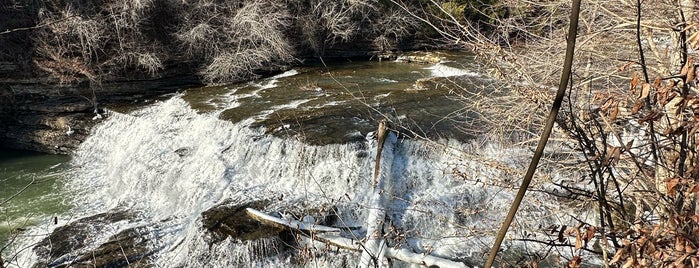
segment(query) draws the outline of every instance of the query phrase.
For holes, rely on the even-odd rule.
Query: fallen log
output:
[[[388,134],[392,134],[388,130],[387,122],[383,119],[379,124],[377,132],[377,152],[376,154],[372,196],[369,203],[368,215],[366,221],[366,235],[359,266],[361,268],[386,267],[388,264],[385,257],[387,245],[382,233],[383,228],[386,215],[385,204],[385,199],[382,193],[388,191],[387,186],[387,181],[390,180],[391,165],[393,161],[393,140],[386,142]],[[381,161],[383,155],[385,161]]]
[[[284,219],[272,216],[264,213],[252,208],[247,208],[246,211],[247,215],[261,223],[279,228],[290,228],[296,230],[313,233],[332,232],[341,232],[341,229],[338,228],[319,225],[313,223],[303,222],[291,219]]]
[[[308,237],[320,242],[335,246],[339,248],[358,252],[364,251],[361,241],[354,239],[341,236],[339,232],[341,229],[337,228],[307,223],[288,219],[284,219],[269,215],[254,209],[248,208],[247,212],[249,216],[263,224],[299,231],[308,235]],[[405,248],[398,248],[384,247],[384,256],[388,258],[393,258],[404,262],[427,266],[428,267],[451,268],[466,268],[467,266],[463,263],[431,255],[413,252]]]

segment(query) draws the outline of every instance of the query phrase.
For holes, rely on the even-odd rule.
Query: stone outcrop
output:
[[[148,246],[148,228],[144,226],[131,228],[110,236],[107,241],[92,249],[90,244],[96,239],[95,234],[104,233],[108,231],[110,224],[117,222],[132,220],[135,216],[129,213],[120,211],[114,211],[91,216],[80,219],[55,229],[52,233],[37,244],[33,249],[38,258],[33,267],[148,267],[152,266],[147,257],[155,252]]]
[[[135,102],[149,99],[187,87],[201,85],[200,79],[193,75],[180,75],[172,73],[151,79],[113,80],[104,82],[100,85],[91,85],[87,82],[68,85],[63,85],[47,77],[25,78],[0,78],[0,147],[29,150],[57,154],[67,154],[74,150],[89,134],[92,127],[105,117],[104,108],[123,105],[131,105]],[[12,70],[11,63],[0,63],[3,69]]]

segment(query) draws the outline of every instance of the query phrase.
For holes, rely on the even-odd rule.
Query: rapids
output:
[[[333,211],[338,219],[336,226],[362,226],[367,216],[367,207],[371,200],[371,188],[376,142],[365,127],[348,124],[339,137],[353,136],[350,141],[310,144],[296,135],[271,135],[263,117],[282,110],[295,109],[314,101],[300,103],[292,96],[285,103],[266,103],[252,115],[233,120],[225,112],[246,106],[246,99],[265,94],[263,90],[277,90],[281,79],[299,76],[298,70],[267,80],[231,87],[208,99],[188,91],[129,113],[110,112],[81,146],[71,161],[70,178],[65,180],[65,190],[73,208],[59,217],[59,225],[46,220],[29,230],[13,249],[13,258],[5,262],[11,267],[27,267],[37,263],[52,265],[91,262],[83,258],[117,235],[136,230],[147,253],[139,262],[158,267],[329,267],[356,266],[360,254],[330,248],[309,242],[289,246],[285,240],[275,237],[244,241],[233,237],[214,242],[202,223],[202,213],[221,203],[236,205],[262,201],[266,212],[294,215],[318,215],[320,211]],[[481,263],[493,240],[493,236],[510,205],[519,182],[493,163],[500,163],[510,169],[522,170],[530,154],[526,148],[480,143],[475,140],[437,137],[434,141],[394,137],[386,213],[401,236],[394,242],[420,253],[427,253],[472,264]],[[518,237],[528,236],[547,226],[563,224],[570,220],[553,197],[532,191],[521,209],[511,235]],[[101,221],[81,235],[83,247],[75,247],[60,254],[45,254],[34,245],[66,224],[90,217],[99,217],[105,213],[120,215],[115,221]],[[525,247],[535,248],[541,245],[510,242],[503,246],[515,259]],[[438,64],[424,72],[455,72]],[[398,78],[384,77],[376,82],[394,84]],[[354,120],[375,126],[369,118]],[[474,75],[466,70],[456,70],[459,75]],[[345,101],[327,98],[326,103]]]

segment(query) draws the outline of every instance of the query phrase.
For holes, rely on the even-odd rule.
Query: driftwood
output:
[[[361,241],[354,239],[345,237],[340,235],[341,229],[288,219],[283,219],[269,215],[254,209],[248,208],[247,213],[251,218],[258,221],[263,224],[292,230],[301,231],[306,234],[312,239],[344,249],[359,252],[364,251]],[[406,262],[422,265],[429,267],[452,268],[463,268],[468,267],[463,263],[453,261],[435,256],[412,252],[411,250],[404,248],[398,248],[386,247],[383,249],[385,257],[392,258]]]
[[[341,229],[333,227],[324,226],[306,222],[303,222],[291,219],[283,219],[269,215],[259,211],[252,208],[247,208],[246,211],[248,216],[257,221],[265,224],[279,228],[289,228],[301,231],[314,233],[331,232],[341,232]]]
[[[312,239],[344,249],[362,252],[359,268],[388,267],[388,257],[406,262],[432,267],[466,268],[466,264],[434,256],[413,252],[409,249],[389,247],[384,237],[383,231],[386,218],[385,199],[382,193],[390,192],[389,186],[391,177],[391,165],[393,161],[393,149],[396,138],[388,129],[386,121],[381,121],[377,133],[377,151],[375,168],[372,182],[373,192],[369,206],[369,211],[366,222],[366,236],[362,241],[342,236],[342,228],[330,227],[288,219],[283,219],[265,214],[254,209],[248,208],[247,212],[250,217],[264,224],[300,231]],[[381,162],[382,156],[385,161]]]
[[[382,233],[386,214],[384,196],[380,193],[389,191],[386,186],[390,176],[391,165],[393,161],[393,141],[386,143],[386,139],[389,134],[388,130],[387,121],[381,120],[377,132],[377,149],[373,185],[373,191],[368,210],[369,212],[366,221],[366,236],[359,267],[361,268],[378,267],[383,267],[388,266],[385,259],[387,245]],[[383,155],[385,160],[382,164],[381,160]]]

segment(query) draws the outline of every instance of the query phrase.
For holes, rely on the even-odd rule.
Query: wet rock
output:
[[[424,64],[435,64],[441,62],[445,58],[437,53],[432,53],[416,52],[418,53],[413,53],[402,55],[398,55],[395,60],[399,62],[411,63]]]
[[[147,247],[148,227],[137,227],[125,230],[110,237],[96,248],[92,248],[92,244],[98,241],[100,235],[106,233],[110,224],[121,221],[125,221],[135,218],[133,214],[119,211],[99,214],[83,218],[56,229],[47,237],[37,244],[33,249],[40,261],[32,266],[35,267],[146,267],[152,266],[147,257],[153,254],[154,250]]]
[[[184,157],[190,154],[191,150],[191,148],[187,147],[182,147],[184,148],[180,148],[174,151],[176,152],[174,153],[178,154],[179,157]]]
[[[248,207],[261,210],[270,202],[266,201],[255,201],[241,204],[236,201],[236,205],[232,200],[228,200],[202,213],[202,223],[203,227],[210,235],[211,243],[217,243],[229,237],[240,240],[253,240],[272,237],[280,235],[285,230],[263,225],[250,218],[244,210]]]
[[[148,258],[155,252],[147,246],[147,240],[145,237],[149,234],[148,228],[143,227],[126,230],[109,238],[107,242],[101,245],[97,248],[79,256],[74,260],[67,264],[60,264],[55,267],[150,267],[154,266]]]

